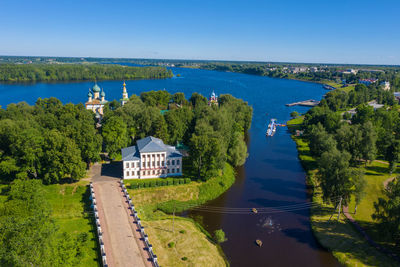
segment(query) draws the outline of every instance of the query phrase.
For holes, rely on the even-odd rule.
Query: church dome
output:
[[[100,87],[96,84],[95,84],[92,89],[94,93],[95,92],[100,92]]]
[[[89,91],[87,96],[90,97],[92,97],[93,96],[91,92]]]
[[[102,90],[100,95],[103,97],[105,97],[105,92]]]

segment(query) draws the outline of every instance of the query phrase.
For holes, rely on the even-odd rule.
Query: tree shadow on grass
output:
[[[318,220],[313,220],[312,225],[314,230],[314,234],[321,245],[331,251],[338,252],[342,255],[349,255],[363,264],[368,265],[397,266],[395,261],[388,256],[382,253],[368,243],[360,233],[355,229],[351,223],[342,219],[338,221],[335,214],[329,222],[328,218],[334,211],[334,207],[325,207],[317,204],[312,210],[312,214],[317,217]],[[319,216],[325,216],[322,218]]]
[[[375,166],[368,166],[364,169],[366,169],[367,173],[372,172],[374,172],[378,174],[371,173],[368,175],[379,175],[386,174],[390,173],[388,171],[388,165],[387,167]]]
[[[93,210],[92,206],[92,202],[90,199],[90,191],[89,186],[86,186],[86,188],[85,192],[82,196],[81,202],[83,205],[83,217],[88,220],[91,227],[90,231],[89,231],[92,236],[91,241],[95,241],[96,245],[92,250],[95,250],[96,254],[96,258],[94,259],[98,264],[98,266],[102,266],[101,264],[102,256],[101,254],[99,240],[97,234],[97,229]]]

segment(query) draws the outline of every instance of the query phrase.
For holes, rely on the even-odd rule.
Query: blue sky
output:
[[[266,0],[262,1],[246,0],[199,0],[163,1],[159,0],[125,1],[59,0],[55,1],[39,0],[0,0],[0,55],[16,55],[147,58],[193,59],[244,60],[298,62],[383,64],[400,64],[400,0],[318,0]]]

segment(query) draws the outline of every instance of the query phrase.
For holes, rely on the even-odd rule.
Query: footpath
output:
[[[102,227],[104,248],[107,258],[107,263],[108,267],[121,266],[133,266],[138,267],[153,266],[149,259],[148,254],[143,243],[140,239],[140,235],[137,231],[137,227],[133,220],[128,204],[124,196],[121,188],[119,184],[119,178],[111,176],[113,171],[109,169],[104,172],[104,165],[97,164],[92,167],[92,181],[94,190],[96,194],[98,213],[99,219]],[[118,166],[114,166],[116,173],[118,173]],[[108,168],[113,168],[113,166],[109,165]]]

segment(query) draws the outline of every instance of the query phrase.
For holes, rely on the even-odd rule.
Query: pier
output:
[[[314,99],[310,99],[308,100],[302,101],[286,104],[286,106],[290,107],[298,105],[301,106],[313,107],[318,105],[320,102],[321,101],[312,100]]]

